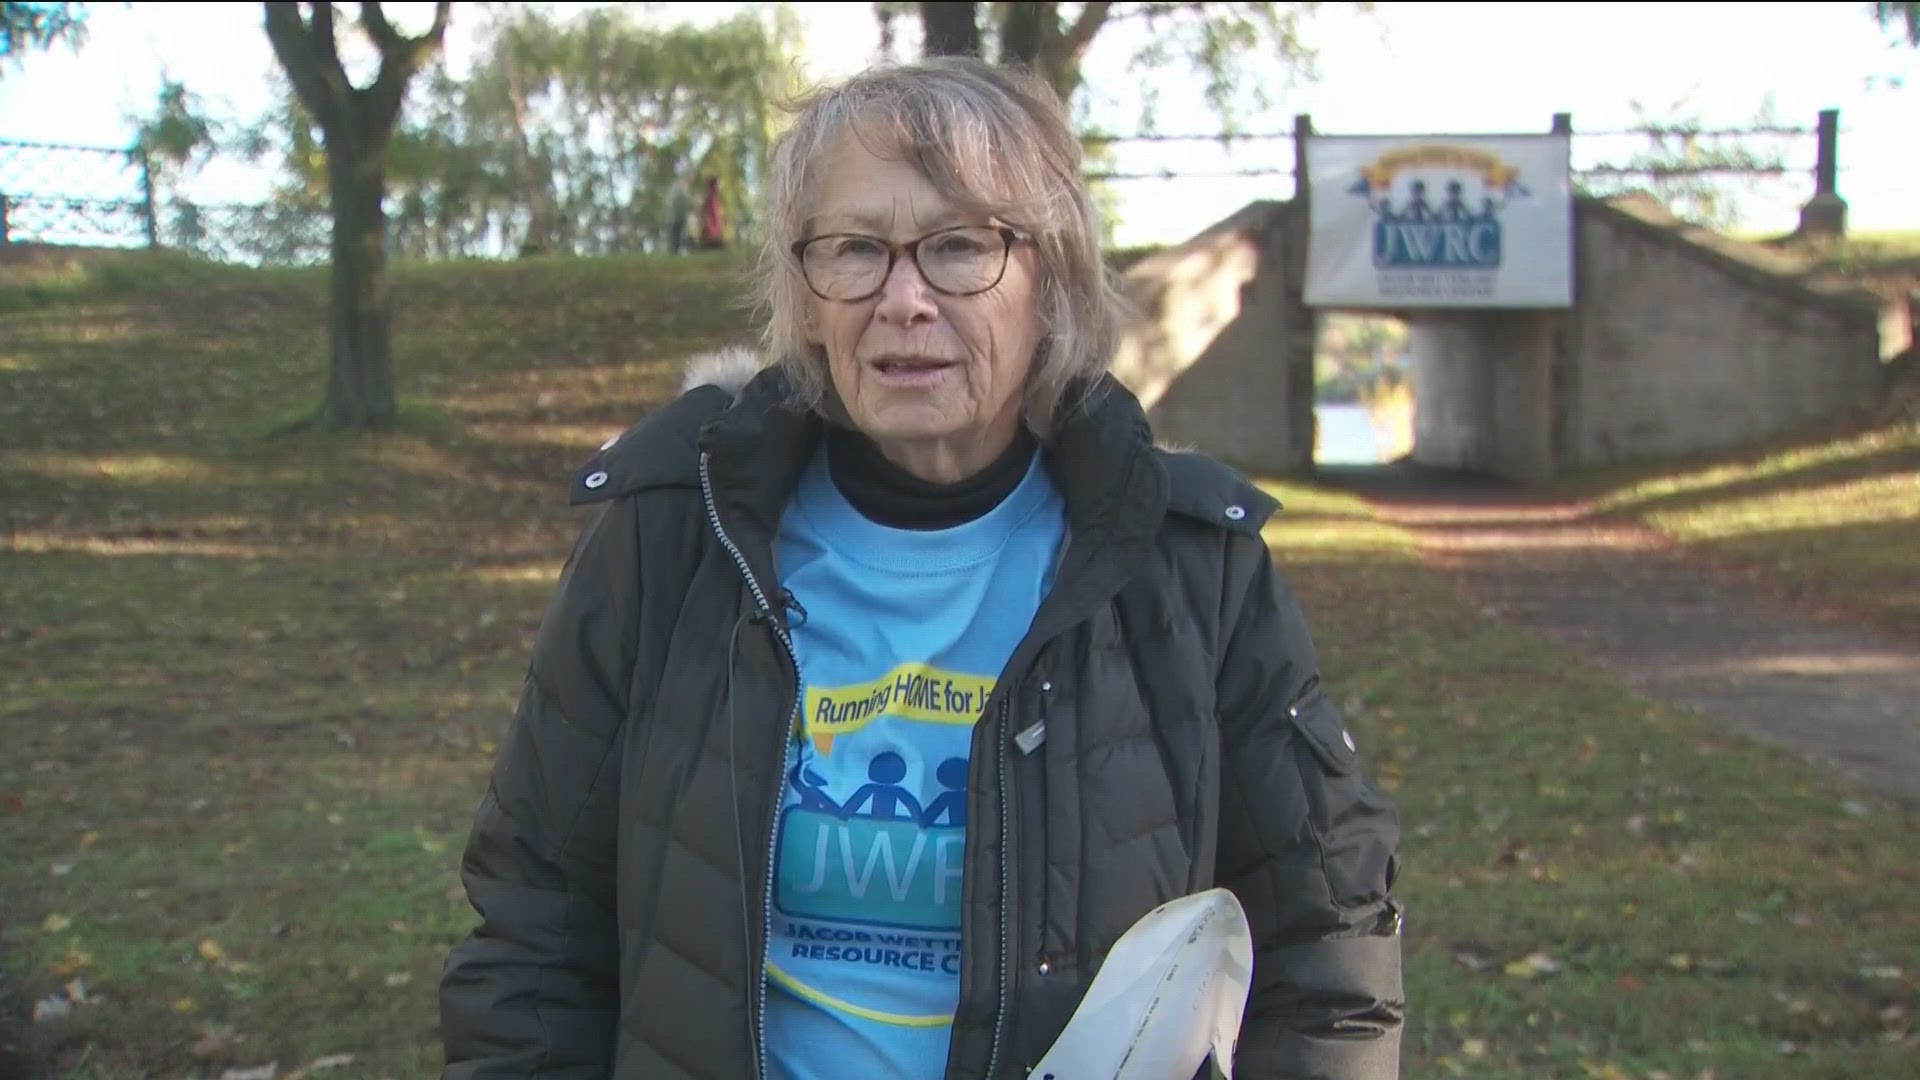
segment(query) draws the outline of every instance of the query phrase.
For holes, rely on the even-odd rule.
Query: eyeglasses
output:
[[[1002,281],[1012,246],[1028,237],[1019,231],[1005,226],[964,226],[940,230],[900,245],[862,234],[825,234],[795,243],[791,250],[799,262],[808,287],[822,299],[855,303],[880,293],[902,251],[912,258],[927,284],[937,292],[951,296],[967,296],[985,292]]]

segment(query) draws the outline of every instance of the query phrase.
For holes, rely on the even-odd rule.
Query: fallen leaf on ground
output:
[[[207,938],[200,941],[197,951],[200,957],[208,963],[217,965],[223,962],[226,957],[223,949],[215,939]]]
[[[52,934],[61,933],[70,927],[72,921],[70,917],[60,914],[49,914],[43,922],[42,929],[47,933]]]
[[[1530,979],[1552,975],[1561,972],[1563,965],[1544,952],[1536,952],[1524,958],[1510,962],[1505,968],[1505,972],[1511,976]]]
[[[91,963],[93,958],[90,953],[74,949],[70,949],[66,957],[54,965],[53,972],[56,976],[63,977],[73,975]]]
[[[265,1065],[246,1069],[230,1069],[222,1074],[220,1080],[274,1080],[277,1075],[277,1062],[272,1062]]]
[[[55,877],[63,877],[69,874],[74,868],[74,863],[68,862],[66,863],[56,863],[51,866],[51,874]]]
[[[174,1011],[179,1014],[189,1014],[195,1011],[197,1006],[193,998],[187,997],[182,997],[174,1001],[172,1007]]]
[[[200,1039],[190,1048],[189,1053],[197,1057],[212,1057],[224,1052],[236,1031],[228,1025],[208,1025],[204,1030]]]
[[[1474,972],[1484,971],[1493,964],[1493,960],[1486,950],[1481,947],[1473,945],[1459,945],[1452,950],[1453,959],[1467,969]]]
[[[80,847],[84,850],[92,847],[99,841],[99,833],[96,831],[88,831],[82,837],[80,841]]]
[[[1622,992],[1633,993],[1643,989],[1644,985],[1641,979],[1631,974],[1622,974],[1617,981],[1617,986]]]
[[[32,1016],[34,1023],[43,1023],[66,1018],[72,1013],[73,1004],[63,995],[52,995],[35,1003]]]
[[[385,985],[391,988],[404,987],[412,982],[412,974],[403,972],[389,973],[385,978]]]

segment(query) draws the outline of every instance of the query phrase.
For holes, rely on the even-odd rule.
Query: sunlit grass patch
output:
[[[1640,469],[1632,476],[1602,487],[1591,498],[1597,513],[1641,522],[1692,552],[1729,567],[1758,574],[1763,583],[1840,617],[1864,620],[1920,641],[1920,529],[1920,421],[1910,421],[1762,453],[1728,455],[1704,465]]]

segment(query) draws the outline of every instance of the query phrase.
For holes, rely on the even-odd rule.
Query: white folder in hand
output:
[[[1214,889],[1166,903],[1141,918],[1114,945],[1083,1000],[1057,1040],[1029,1075],[1030,1080],[1191,1080],[1211,1053],[1216,1075],[1231,1080],[1234,1050],[1251,983],[1253,952],[1248,920],[1236,897],[1226,889]]]

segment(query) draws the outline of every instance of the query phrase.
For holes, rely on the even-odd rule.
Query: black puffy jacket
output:
[[[1210,458],[1156,449],[1137,400],[1108,378],[1045,446],[1045,460],[1068,505],[1069,545],[1056,582],[975,726],[966,815],[961,986],[947,1080],[1024,1078],[1070,1017],[1112,943],[1157,904],[1221,884],[1240,898],[1255,937],[1255,977],[1238,1047],[1235,1075],[1256,1080],[1376,1080],[1396,1076],[1403,1014],[1399,906],[1391,895],[1399,833],[1395,809],[1362,775],[1353,743],[1321,681],[1305,623],[1260,537],[1275,501]],[[480,924],[449,956],[441,990],[447,1080],[521,1077],[746,1080],[758,1076],[770,841],[798,688],[772,546],[782,505],[819,437],[819,421],[782,406],[782,376],[770,369],[740,389],[697,387],[634,427],[575,475],[571,502],[599,504],[572,553],[539,631],[520,705],[477,813],[461,870]]]

